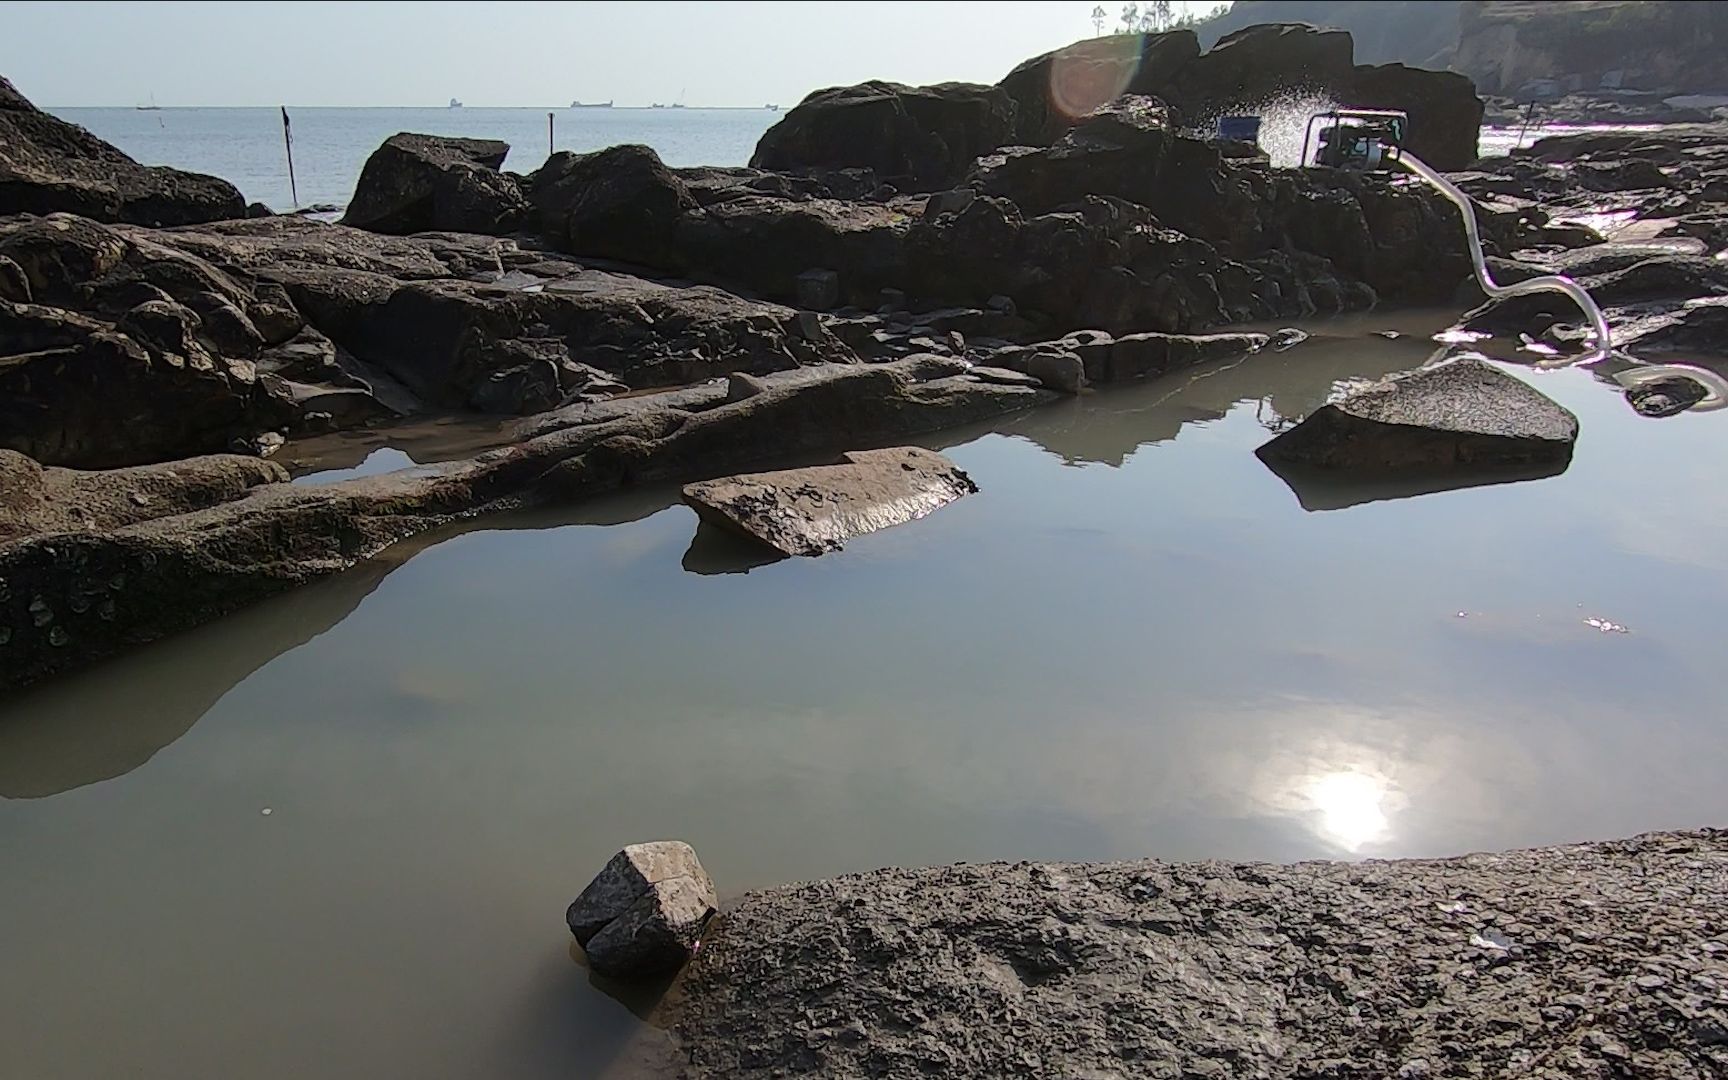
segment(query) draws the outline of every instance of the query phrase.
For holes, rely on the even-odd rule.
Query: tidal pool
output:
[[[621,843],[674,836],[692,841],[725,893],[890,864],[1143,857],[1261,859],[1435,855],[1719,823],[1728,817],[1721,677],[1728,590],[1728,490],[1720,482],[1728,414],[1642,419],[1589,371],[1517,372],[1579,414],[1582,431],[1573,465],[1559,477],[1422,494],[1390,488],[1294,491],[1251,453],[1274,430],[1322,403],[1338,381],[1413,367],[1430,357],[1442,316],[1340,320],[1296,348],[1110,391],[934,439],[982,490],[916,524],[858,539],[837,555],[764,564],[703,534],[670,487],[471,527],[0,704],[0,1076],[26,1078],[566,1077],[652,1074],[665,1041],[645,1002],[598,987],[571,956],[562,908]]]

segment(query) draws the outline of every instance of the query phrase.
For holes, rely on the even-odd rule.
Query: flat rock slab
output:
[[[1261,446],[1256,453],[1265,461],[1373,473],[1464,468],[1499,468],[1569,463],[1579,428],[1575,415],[1523,382],[1481,360],[1465,357],[1379,380],[1313,412],[1298,425]]]
[[[1098,864],[995,864],[883,870],[749,894],[711,925],[688,975],[676,1032],[688,1077],[951,1077],[1566,1078],[1728,1076],[1728,830],[1706,829],[1610,842],[1433,860],[1267,864],[1127,862]]]
[[[704,521],[744,534],[785,556],[814,556],[839,549],[850,538],[915,520],[977,489],[969,477],[944,456],[922,448],[902,447],[846,453],[841,464],[734,476],[691,484],[683,488],[683,500],[694,508]]]

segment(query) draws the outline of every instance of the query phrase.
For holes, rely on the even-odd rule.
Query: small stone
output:
[[[28,606],[28,610],[36,627],[42,627],[52,622],[54,618],[54,613],[44,598],[36,595]]]
[[[923,215],[926,220],[932,220],[944,214],[958,214],[969,208],[976,198],[977,192],[971,188],[957,188],[932,194],[927,201]]]
[[[1634,981],[1635,985],[1642,989],[1651,990],[1658,989],[1667,985],[1668,980],[1662,976],[1655,974],[1646,974],[1637,977]]]
[[[69,643],[70,637],[64,626],[55,626],[49,631],[48,639],[51,645],[57,647],[62,647]]]
[[[717,907],[717,896],[712,882],[689,845],[678,841],[662,841],[628,846],[616,854],[570,906],[566,915],[567,926],[586,951],[593,971],[616,978],[651,974],[679,966],[694,952],[702,929]]]
[[[273,812],[272,808],[266,807],[261,809],[260,813],[264,816],[270,816]]]
[[[1047,388],[1069,395],[1078,395],[1085,384],[1085,370],[1083,361],[1075,352],[1064,351],[1042,351],[1034,354],[1027,360],[1027,372]]]
[[[798,275],[795,282],[797,299],[800,307],[808,310],[827,311],[837,306],[840,298],[840,278],[836,271],[828,269],[809,269]]]
[[[141,491],[133,491],[129,496],[131,501],[136,505],[142,507],[148,505],[149,501],[148,495]]]
[[[880,300],[879,311],[884,314],[904,310],[907,300],[906,293],[902,290],[895,288],[882,288],[879,294]]]
[[[1017,305],[1014,299],[1008,295],[997,294],[987,298],[986,307],[991,311],[1000,315],[1012,317],[1017,314]]]

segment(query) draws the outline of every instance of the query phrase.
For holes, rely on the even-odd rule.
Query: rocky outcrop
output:
[[[574,937],[583,947],[592,970],[608,977],[629,979],[655,974],[681,966],[695,951],[703,930],[717,909],[718,898],[713,882],[690,846],[676,840],[629,845],[616,854],[567,909],[566,921]]]
[[[1410,149],[1438,169],[1462,169],[1475,159],[1483,106],[1469,80],[1454,73],[1407,68],[1402,65],[1356,66],[1350,34],[1301,24],[1271,23],[1247,27],[1223,38],[1203,53],[1192,30],[1090,39],[1024,62],[998,84],[1014,98],[1018,142],[1048,146],[1089,113],[1126,93],[1157,99],[1175,110],[1181,124],[1205,129],[1220,115],[1242,111],[1254,112],[1288,99],[1330,99],[1345,107],[1402,109],[1410,113]]]
[[[839,464],[724,477],[685,486],[682,496],[702,520],[754,540],[782,556],[815,556],[838,550],[851,538],[912,521],[977,490],[970,478],[940,454],[913,446],[845,453]]]
[[[673,237],[682,214],[698,205],[681,180],[670,171],[650,147],[625,144],[585,155],[559,151],[529,178],[530,197],[536,211],[538,231],[560,249],[576,253],[635,262],[651,266],[673,265]]]
[[[1002,88],[964,83],[947,83],[922,87],[876,81],[813,92],[763,135],[749,164],[755,168],[782,171],[864,168],[904,190],[927,191],[947,186],[962,176],[975,157],[1011,142],[1015,127],[1015,104]]]
[[[1313,412],[1295,427],[1262,445],[1257,452],[1266,461],[1363,473],[1440,472],[1559,466],[1569,463],[1579,426],[1571,413],[1525,383],[1478,359],[1458,358],[1361,387]]]
[[[244,217],[247,208],[235,186],[220,178],[163,167],[145,167],[83,128],[40,111],[0,75],[0,215],[70,213],[97,221],[159,226],[173,226]]]
[[[1490,1077],[1632,1076],[1671,1080],[1728,1072],[1728,971],[1719,929],[1727,915],[1728,831],[1709,829],[1593,844],[1431,860],[1249,864],[1217,862],[1001,863],[877,871],[751,893],[717,919],[687,973],[675,1032],[691,1077],[1063,1076]]]
[[[438,230],[496,235],[506,235],[525,223],[530,207],[516,176],[499,171],[510,147],[502,141],[401,133],[390,137],[367,159],[342,223],[375,232],[405,234]]]
[[[317,486],[264,482],[240,490],[227,479],[202,479],[204,465],[183,473],[179,462],[130,470],[114,479],[55,475],[40,498],[4,503],[9,538],[0,547],[0,691],[13,688],[209,620],[299,584],[347,569],[400,541],[481,512],[594,495],[629,484],[694,479],[796,454],[834,454],[860,442],[895,442],[929,431],[985,419],[1055,399],[1052,392],[974,379],[961,361],[927,356],[869,365],[821,365],[761,376],[754,394],[733,398],[720,382],[665,393],[571,405],[500,433],[503,448],[449,464]],[[123,519],[79,513],[89,490],[108,486],[123,494],[114,504],[138,507]],[[33,484],[34,467],[8,456],[5,475]],[[245,480],[271,481],[282,476],[267,462]]]

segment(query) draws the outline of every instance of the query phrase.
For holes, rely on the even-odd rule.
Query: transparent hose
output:
[[[1629,389],[1639,385],[1677,377],[1691,379],[1705,388],[1706,397],[1689,407],[1694,412],[1716,411],[1728,406],[1728,380],[1713,370],[1692,364],[1674,363],[1673,364],[1645,365],[1616,373],[1612,377],[1622,386]]]
[[[1586,290],[1571,278],[1559,275],[1540,276],[1503,286],[1494,281],[1485,262],[1475,212],[1470,198],[1439,173],[1407,151],[1401,151],[1395,160],[1437,189],[1458,207],[1463,217],[1474,272],[1480,286],[1489,297],[1496,300],[1539,292],[1560,292],[1571,298],[1588,318],[1593,338],[1591,358],[1598,359],[1608,354],[1612,347],[1609,327],[1601,310]],[[1568,358],[1562,363],[1573,363],[1582,358]]]

